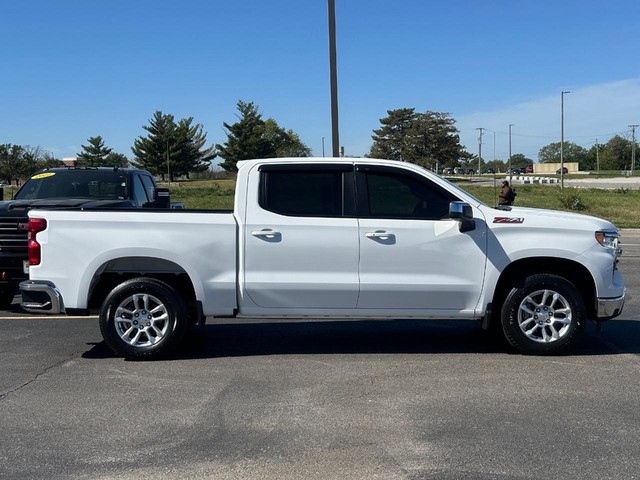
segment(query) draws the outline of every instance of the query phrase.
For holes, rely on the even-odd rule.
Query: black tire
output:
[[[103,303],[100,312],[99,320],[101,332],[108,347],[117,355],[132,359],[150,359],[164,356],[173,350],[182,339],[188,323],[186,308],[184,302],[172,287],[158,280],[147,278],[134,278],[122,283],[112,290]]]
[[[586,311],[583,298],[575,286],[563,277],[551,274],[536,274],[524,279],[521,284],[513,288],[507,297],[502,308],[501,321],[504,334],[509,343],[523,354],[540,355],[555,355],[564,353],[569,349],[584,328],[586,321]]]
[[[0,287],[0,309],[6,310],[10,307],[13,301],[16,291],[16,287],[12,286],[5,285],[5,286]]]

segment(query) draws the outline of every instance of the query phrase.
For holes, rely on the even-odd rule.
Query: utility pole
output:
[[[333,157],[340,157],[339,144],[338,113],[337,80],[336,40],[335,11],[335,0],[328,0],[329,39],[330,61],[330,76],[331,98],[332,139],[332,147]]]
[[[482,140],[483,132],[484,128],[480,127],[481,128],[476,128],[476,130],[479,130],[479,147],[478,166],[478,171],[479,173],[481,169],[482,151]]]
[[[632,130],[632,151],[631,172],[631,176],[633,176],[633,172],[635,165],[635,143],[636,145],[635,138],[635,129],[640,126],[636,124],[632,125],[628,125]]]

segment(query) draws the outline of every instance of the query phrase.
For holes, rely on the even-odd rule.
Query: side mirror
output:
[[[170,199],[170,194],[168,188],[164,188],[156,187],[154,190],[154,197],[153,201],[148,203],[143,206],[150,208],[169,209],[171,204]]]
[[[472,208],[468,203],[460,201],[455,201],[450,203],[449,208],[449,217],[456,220],[460,221],[459,229],[461,233],[464,232],[470,231],[475,229],[475,221],[473,218],[473,212]]]
[[[160,188],[156,187],[154,190],[154,204],[156,208],[170,208],[170,194],[168,188]]]

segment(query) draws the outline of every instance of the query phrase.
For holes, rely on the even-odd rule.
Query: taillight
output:
[[[28,224],[28,255],[29,265],[39,265],[41,261],[41,247],[36,238],[36,234],[46,229],[47,224],[45,219],[41,218],[30,218]]]

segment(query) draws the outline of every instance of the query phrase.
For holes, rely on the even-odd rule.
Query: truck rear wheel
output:
[[[172,287],[158,280],[147,278],[135,278],[122,283],[110,292],[102,305],[99,318],[100,327],[105,342],[115,354],[129,358],[153,358],[166,355],[179,343],[186,329],[187,323],[187,311],[183,301]]]
[[[575,286],[563,277],[551,274],[536,274],[524,279],[523,284],[513,288],[505,300],[502,310],[502,325],[505,336],[511,345],[524,354],[551,355],[564,353],[572,344],[584,328],[586,317],[586,311],[583,298]]]

